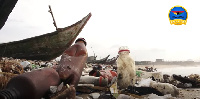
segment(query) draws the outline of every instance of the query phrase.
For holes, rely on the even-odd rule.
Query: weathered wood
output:
[[[48,61],[54,59],[59,56],[64,52],[64,50],[71,46],[71,45],[79,34],[91,16],[91,13],[88,14],[88,15],[81,20],[74,24],[68,27],[58,29],[57,31],[39,36],[34,37],[18,41],[11,42],[7,43],[0,44],[0,57],[11,57],[20,59],[35,60],[39,60]]]
[[[119,56],[115,56],[117,57],[113,57],[112,59],[108,59],[105,64],[109,65],[113,65],[117,62],[116,61]]]
[[[103,92],[108,91],[109,91],[109,88],[105,87],[95,86],[91,87],[93,86],[77,86],[76,91],[84,93],[88,93],[100,91],[105,91]]]
[[[58,30],[57,25],[53,14],[50,4],[49,7],[49,11],[51,14],[53,19],[53,23],[56,28],[56,30]]]
[[[110,55],[106,56],[106,57],[99,60],[94,60],[90,62],[87,63],[100,64],[105,64],[107,60]]]

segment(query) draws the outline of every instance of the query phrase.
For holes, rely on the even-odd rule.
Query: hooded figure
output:
[[[136,85],[135,84],[136,76],[135,63],[133,59],[129,56],[130,51],[129,51],[128,47],[124,46],[123,46],[119,48],[119,53],[118,51],[119,57],[117,59],[117,71],[118,77],[117,84],[119,88],[120,89],[124,89],[131,85],[132,86]]]

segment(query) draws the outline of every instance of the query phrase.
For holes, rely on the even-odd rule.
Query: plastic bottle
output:
[[[58,74],[55,69],[49,68],[42,68],[44,69],[34,70],[35,71],[25,73],[12,78],[8,83],[5,89],[1,91],[0,92],[0,99],[41,99],[50,88],[50,86],[58,86],[60,82],[60,79]]]

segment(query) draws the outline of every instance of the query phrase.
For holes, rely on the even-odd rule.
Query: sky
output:
[[[130,51],[130,55],[137,61],[154,61],[157,59],[163,59],[166,61],[185,61],[189,60],[200,61],[200,50],[199,41],[200,43],[199,26],[200,20],[198,20],[200,15],[199,10],[200,6],[198,5],[200,1],[196,0],[18,0],[16,5],[3,28],[0,31],[0,43],[20,40],[52,32],[56,30],[53,24],[52,15],[47,11],[49,10],[48,5],[51,5],[52,10],[58,27],[61,28],[69,26],[80,20],[84,17],[89,13],[93,14],[90,19],[81,32],[78,37],[83,37],[87,40],[87,45],[88,55],[91,56],[95,54],[97,55],[97,59],[103,58],[110,54],[110,58],[117,56],[118,54],[119,47],[124,46],[128,46]],[[188,19],[186,25],[171,25],[169,21],[168,14],[170,9],[177,5],[183,6],[187,10],[188,14]]]

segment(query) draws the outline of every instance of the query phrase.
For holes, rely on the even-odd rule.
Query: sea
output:
[[[200,76],[200,65],[198,66],[180,66],[176,67],[162,68],[157,69],[158,72],[162,72],[163,74],[167,74],[172,75],[173,74],[185,76],[189,76],[191,74],[199,74]]]

